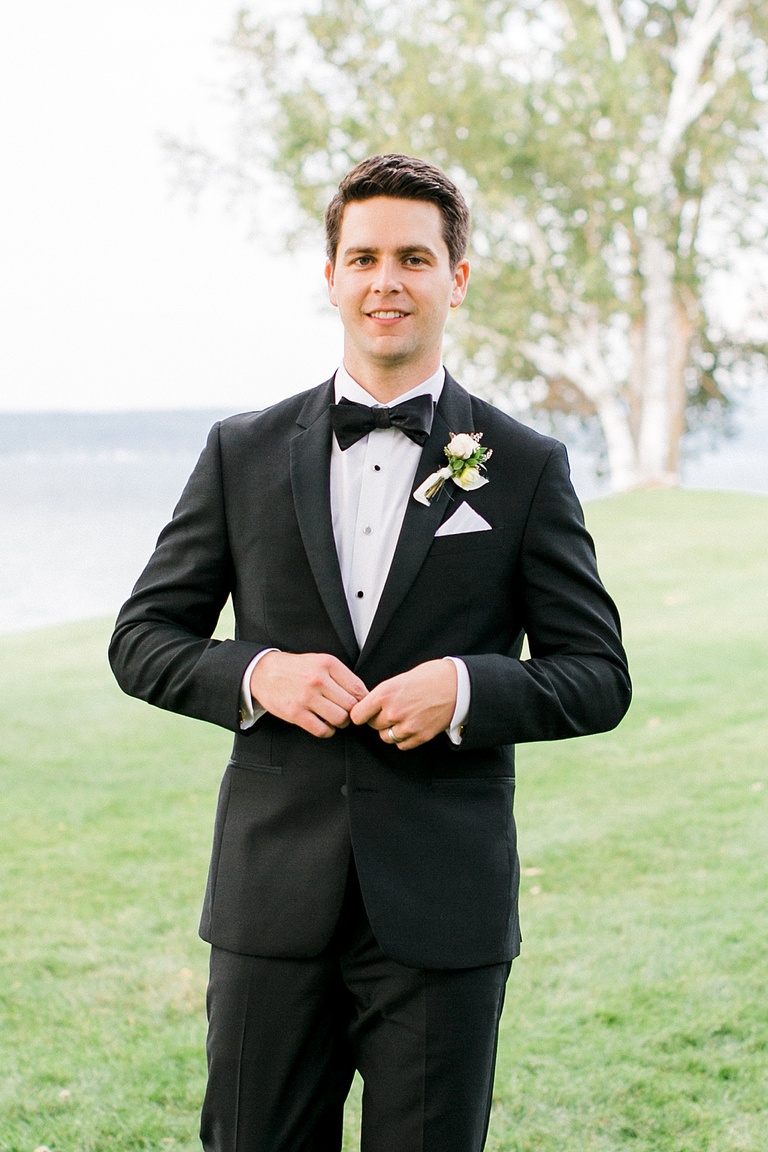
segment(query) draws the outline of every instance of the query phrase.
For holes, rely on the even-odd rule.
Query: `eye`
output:
[[[353,261],[354,265],[364,267],[369,265],[372,261],[372,257],[369,255],[360,255]]]
[[[409,265],[416,266],[421,265],[426,263],[423,257],[418,256],[414,255],[406,258],[405,263]]]

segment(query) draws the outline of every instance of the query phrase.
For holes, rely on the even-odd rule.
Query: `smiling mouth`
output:
[[[371,318],[386,320],[391,319],[398,319],[403,318],[408,315],[407,313],[395,310],[378,310],[366,314]]]

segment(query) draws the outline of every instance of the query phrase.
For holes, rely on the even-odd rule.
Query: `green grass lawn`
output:
[[[631,714],[614,734],[519,750],[518,814],[523,870],[523,955],[513,966],[502,1029],[489,1152],[764,1152],[768,1147],[768,995],[765,982],[768,957],[768,499],[748,495],[659,491],[597,501],[587,508],[606,583],[621,607],[636,690]],[[110,677],[105,654],[109,624],[94,622],[0,639],[0,886],[0,1151],[129,1152],[140,1149],[197,1151],[197,1117],[204,1081],[204,999],[207,951],[196,935],[218,780],[230,746],[228,734],[156,711],[122,696]],[[347,1147],[353,1150],[357,1103],[352,1099]]]

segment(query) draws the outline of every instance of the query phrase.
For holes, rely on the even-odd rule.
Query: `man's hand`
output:
[[[437,659],[421,664],[406,672],[380,683],[362,700],[351,709],[350,718],[355,725],[367,724],[379,731],[382,741],[396,744],[399,749],[405,751],[413,749],[433,738],[449,726],[455,709],[457,690],[457,674],[453,660]]]
[[[252,672],[250,686],[252,696],[266,711],[303,729],[315,737],[325,738],[333,736],[337,729],[345,727],[349,723],[351,708],[368,694],[365,684],[339,660],[330,654],[318,653],[295,654],[272,650],[261,659]]]

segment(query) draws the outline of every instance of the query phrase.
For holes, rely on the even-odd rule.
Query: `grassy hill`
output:
[[[766,653],[768,634],[768,498],[740,494],[658,491],[593,502],[587,510],[606,583],[621,608],[636,691],[630,715],[614,734],[520,749],[518,807],[523,873],[523,956],[512,968],[501,1038],[489,1152],[763,1152],[768,1147],[765,1075],[768,1035],[765,975],[768,915],[768,742]],[[197,1150],[197,1116],[204,1079],[204,1000],[207,948],[195,938],[217,787],[229,744],[228,734],[150,709],[119,694],[104,657],[109,623],[92,623],[0,638],[0,955],[0,1152],[132,1152],[140,1150]]]

